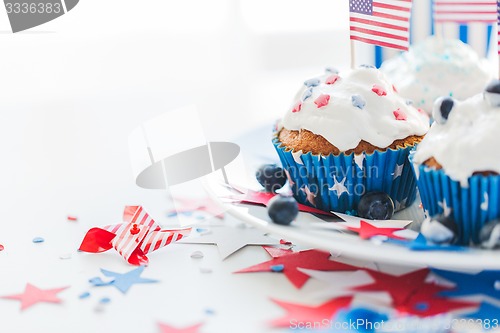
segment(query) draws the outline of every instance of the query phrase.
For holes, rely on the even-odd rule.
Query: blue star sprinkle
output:
[[[304,83],[305,86],[310,87],[314,87],[319,85],[320,83],[320,79],[316,78],[311,78],[313,79],[306,80]]]
[[[358,108],[360,109],[364,109],[366,102],[362,96],[355,94],[357,95],[352,95],[351,99],[352,103],[353,106]]]
[[[95,282],[90,282],[95,286],[104,286],[111,285],[115,287],[120,291],[125,294],[129,290],[133,284],[144,283],[154,283],[158,282],[157,280],[142,278],[140,276],[144,270],[145,266],[141,266],[126,273],[121,274],[103,269],[101,271],[106,277],[110,277],[115,278],[109,282],[105,282],[98,278],[90,279]]]
[[[44,242],[44,238],[40,237],[37,237],[33,238],[32,242],[35,243],[42,243]]]
[[[325,72],[335,74],[339,74],[339,70],[337,68],[331,67],[327,67],[326,69],[325,67]]]
[[[455,289],[440,292],[441,296],[453,297],[475,295],[485,295],[500,300],[500,290],[495,288],[495,284],[500,278],[500,271],[486,270],[475,274],[461,273],[436,269],[432,269],[432,272],[443,278],[456,284]]]
[[[373,69],[375,68],[375,66],[367,64],[362,64],[358,67],[362,68]]]
[[[311,87],[304,91],[304,92],[302,96],[302,101],[304,101],[312,96],[313,88]]]
[[[496,319],[499,320],[500,318],[500,307],[497,307],[487,302],[482,302],[476,312],[465,315],[464,317],[467,318],[479,319],[482,320],[482,327],[485,331],[494,327],[492,321]],[[486,325],[487,321],[489,321],[491,325]]]

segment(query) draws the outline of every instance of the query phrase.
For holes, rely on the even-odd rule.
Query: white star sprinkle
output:
[[[438,204],[443,210],[443,213],[445,217],[451,216],[452,208],[447,205],[446,199],[443,199],[443,201],[439,201]]]
[[[338,182],[335,176],[334,177],[334,185],[330,188],[328,189],[331,191],[336,191],[337,193],[338,198],[340,198],[343,193],[345,192],[348,194],[350,194],[344,184],[346,180],[346,177],[343,178],[341,182]]]

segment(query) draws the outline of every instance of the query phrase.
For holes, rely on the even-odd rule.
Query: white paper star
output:
[[[365,155],[363,152],[362,154],[356,155],[354,155],[354,160],[357,166],[362,170],[363,170],[363,162],[365,159]]]
[[[486,211],[488,210],[489,204],[489,196],[487,192],[484,192],[484,200],[481,204],[480,206],[481,210]]]
[[[336,191],[337,193],[338,198],[340,198],[343,193],[345,192],[348,194],[350,194],[344,184],[346,180],[346,177],[343,178],[341,182],[338,182],[335,176],[334,177],[334,185],[330,188],[328,189],[331,191]]]
[[[310,202],[313,206],[317,205],[315,203],[315,199],[317,195],[315,193],[311,192],[307,185],[305,185],[304,188],[301,188],[302,191],[306,193],[306,197],[308,202]]]
[[[404,164],[401,165],[397,164],[396,165],[393,176],[393,180],[402,175]]]
[[[225,259],[242,248],[248,245],[279,245],[279,241],[265,235],[256,229],[250,228],[241,228],[229,227],[224,226],[224,227],[210,227],[210,233],[206,233],[199,237],[187,237],[177,242],[179,243],[200,244],[216,244],[222,259]]]
[[[451,215],[452,209],[447,204],[446,199],[443,199],[443,201],[439,201],[438,204],[443,210],[443,213],[445,217],[447,217]]]

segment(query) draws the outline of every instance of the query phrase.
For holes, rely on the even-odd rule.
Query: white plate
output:
[[[413,251],[405,247],[392,244],[375,242],[362,239],[355,235],[331,230],[321,229],[311,226],[322,220],[309,213],[300,213],[296,223],[290,226],[283,226],[272,223],[267,216],[265,208],[247,205],[229,203],[225,198],[230,193],[224,185],[222,173],[214,173],[204,179],[205,184],[210,196],[224,208],[226,212],[245,222],[271,234],[279,236],[295,243],[320,249],[344,256],[383,263],[412,266],[428,266],[437,268],[467,270],[500,269],[500,251],[473,249],[462,252],[428,251]],[[231,183],[247,184],[259,164],[273,161],[278,162],[278,156],[274,154],[270,136],[270,128],[254,130],[236,141],[242,149],[243,163],[228,166],[226,172]],[[397,214],[394,218],[405,219],[412,217],[418,219],[421,215],[415,205]],[[331,225],[333,222],[323,222]]]

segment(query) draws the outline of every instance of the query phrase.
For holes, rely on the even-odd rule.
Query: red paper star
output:
[[[374,84],[371,90],[379,96],[386,96],[387,94],[387,93],[384,88],[376,84]]]
[[[404,228],[379,228],[362,220],[361,219],[359,228],[351,227],[346,227],[350,230],[358,233],[360,238],[364,239],[368,239],[374,236],[386,236],[390,238],[399,239],[405,239],[395,235],[392,233],[396,231],[404,230]]]
[[[302,102],[298,101],[300,102],[297,102],[294,106],[292,110],[292,113],[295,113],[300,111],[302,106]]]
[[[396,306],[397,311],[403,314],[415,315],[421,317],[427,317],[449,312],[455,310],[470,307],[477,307],[479,303],[468,302],[445,298],[437,296],[438,293],[445,290],[452,289],[451,287],[446,287],[431,283],[425,283],[411,295],[406,303]]]
[[[376,282],[370,284],[353,288],[350,290],[359,291],[384,291],[389,293],[392,298],[394,307],[406,304],[407,300],[424,284],[429,273],[429,269],[423,269],[398,276],[391,275],[384,273],[371,270],[366,270]]]
[[[330,85],[336,83],[340,78],[340,76],[336,74],[332,74],[334,75],[329,76],[325,81],[326,84]]]
[[[203,198],[194,199],[190,198],[175,198],[176,203],[175,208],[170,212],[177,213],[189,212],[198,211],[203,211],[218,218],[223,219],[224,215],[223,211],[220,206],[219,206],[208,197]]]
[[[56,296],[58,293],[68,288],[69,287],[64,287],[60,288],[43,290],[36,287],[28,283],[27,283],[25,288],[24,293],[20,294],[10,295],[0,297],[6,299],[19,300],[21,303],[21,311],[26,309],[40,302],[55,303],[60,303],[62,300]]]
[[[203,323],[200,323],[186,327],[182,328],[175,327],[167,324],[159,323],[160,332],[163,333],[198,333],[200,329],[203,325]]]
[[[239,200],[241,203],[254,204],[262,205],[267,207],[269,202],[276,194],[268,192],[258,192],[247,189],[237,189],[242,193],[246,192],[244,197],[240,196],[230,196],[230,198]],[[329,216],[334,216],[329,212],[323,211],[316,208],[305,205],[299,203],[298,206],[300,211],[324,215]]]
[[[277,327],[290,327],[292,322],[302,326],[319,322],[324,322],[326,326],[338,311],[349,306],[352,301],[352,296],[343,296],[331,300],[318,306],[312,306],[302,305],[294,303],[290,303],[277,300],[272,300],[287,311],[286,315],[271,321],[271,325]]]
[[[394,116],[396,120],[400,120],[402,121],[407,120],[407,115],[399,108],[394,111],[393,112]]]
[[[330,95],[326,94],[321,94],[314,102],[317,106],[317,108],[320,108],[324,106],[328,105],[330,99]]]
[[[298,270],[297,268],[302,268],[325,271],[350,271],[357,270],[358,268],[350,265],[330,260],[330,253],[317,250],[308,250],[297,252],[293,252],[292,250],[269,247],[264,246],[264,249],[274,258],[270,260],[244,269],[234,273],[267,272],[273,272],[272,267],[283,265],[283,272],[288,279],[296,288],[300,288],[306,283],[310,276]]]

